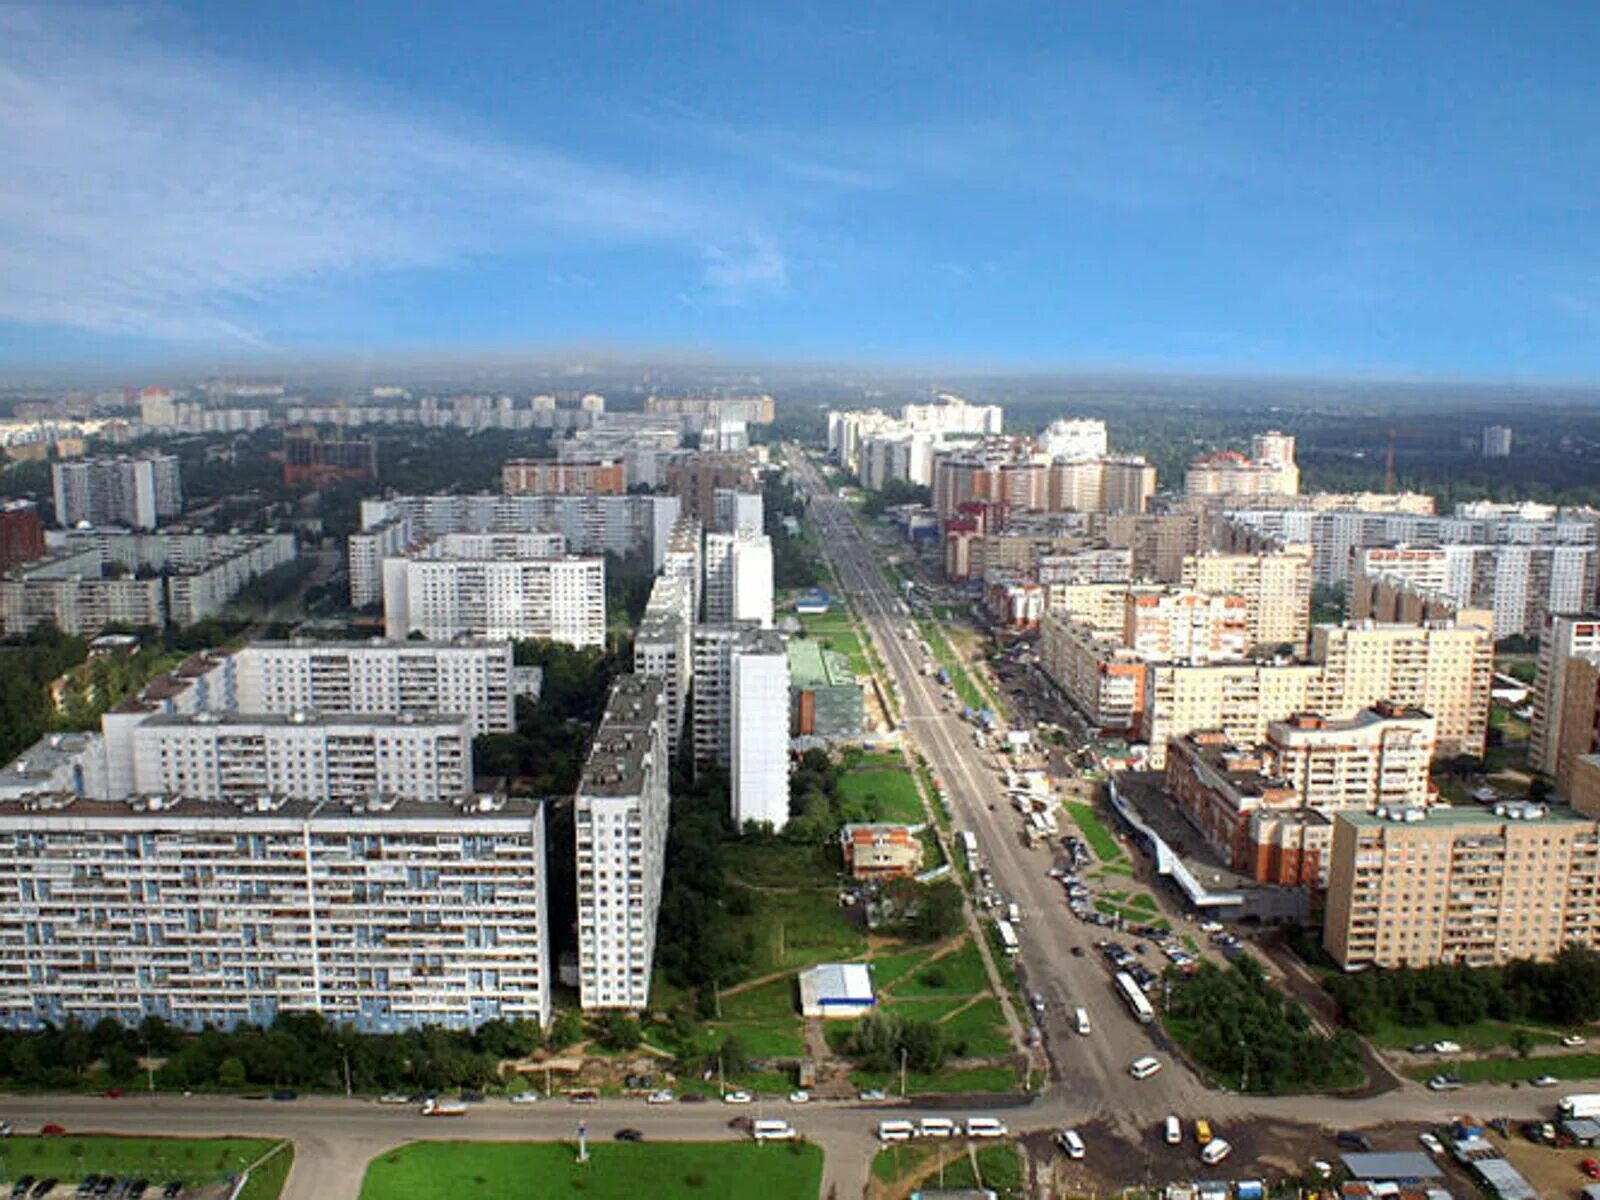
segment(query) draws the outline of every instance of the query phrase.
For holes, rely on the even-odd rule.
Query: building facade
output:
[[[496,640],[547,639],[578,647],[605,645],[605,559],[578,555],[540,558],[456,557],[408,557],[383,561],[385,636],[401,640],[416,632],[431,640],[449,640],[462,635]]]
[[[565,461],[546,459],[513,459],[505,462],[501,469],[502,491],[506,494],[621,495],[627,492],[627,483],[623,463],[618,459],[597,459],[586,461]]]
[[[175,455],[150,454],[137,457],[92,458],[53,463],[52,471],[56,523],[65,529],[81,525],[122,527],[145,530],[154,529],[162,519],[180,515],[183,507],[179,461]]]
[[[732,816],[735,826],[741,829],[752,823],[781,830],[789,820],[790,677],[787,652],[781,635],[769,630],[747,637],[735,651],[732,663],[730,718],[730,765]]]

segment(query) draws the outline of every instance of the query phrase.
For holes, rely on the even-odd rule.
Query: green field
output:
[[[1404,1049],[1412,1044],[1451,1040],[1469,1049],[1483,1050],[1509,1046],[1513,1035],[1518,1028],[1525,1029],[1535,1044],[1557,1044],[1560,1035],[1552,1030],[1533,1025],[1520,1025],[1494,1020],[1486,1019],[1466,1025],[1448,1025],[1440,1023],[1413,1025],[1385,1022],[1367,1038],[1376,1046],[1386,1049]]]
[[[927,819],[914,777],[908,770],[905,763],[895,755],[867,755],[858,763],[847,762],[845,771],[839,780],[838,789],[841,800],[853,801],[866,799],[875,800],[878,820],[911,824],[924,823]]]
[[[1086,842],[1097,857],[1103,861],[1109,861],[1121,858],[1124,852],[1091,805],[1080,801],[1067,801],[1066,807]]]
[[[869,663],[861,642],[846,612],[838,608],[826,614],[809,614],[799,617],[802,627],[808,636],[847,658],[853,671],[860,676],[870,674]]]
[[[425,1142],[411,1144],[381,1156],[369,1164],[360,1200],[511,1200],[578,1193],[596,1200],[677,1200],[758,1196],[765,1200],[817,1200],[821,1184],[822,1152],[806,1144],[702,1143],[591,1144],[589,1163],[576,1162],[576,1146],[563,1143],[471,1143]]]
[[[1021,1082],[1017,1070],[1010,1067],[976,1067],[957,1070],[946,1070],[929,1075],[912,1072],[907,1075],[907,1089],[909,1094],[945,1093],[1016,1092]],[[850,1078],[855,1086],[862,1089],[879,1088],[898,1094],[900,1086],[899,1072],[875,1072],[859,1069],[851,1072]]]
[[[0,1177],[10,1180],[25,1174],[74,1182],[94,1173],[148,1178],[159,1186],[176,1179],[194,1187],[220,1181],[263,1159],[277,1147],[282,1147],[253,1174],[240,1200],[277,1200],[293,1159],[293,1146],[273,1139],[224,1138],[220,1139],[143,1138],[68,1136],[50,1138],[22,1136],[0,1140]]]
[[[1002,1197],[1022,1197],[1026,1195],[1022,1161],[1015,1146],[1003,1145],[984,1148],[976,1153],[977,1174],[975,1176],[971,1159],[960,1159],[947,1166],[943,1174],[943,1186],[947,1188],[970,1188],[983,1187],[994,1191]]]
[[[1571,1054],[1528,1058],[1500,1058],[1462,1061],[1442,1059],[1428,1066],[1411,1068],[1406,1074],[1422,1082],[1439,1073],[1455,1074],[1467,1083],[1488,1082],[1525,1082],[1546,1074],[1561,1080],[1584,1080],[1600,1078],[1600,1054]]]

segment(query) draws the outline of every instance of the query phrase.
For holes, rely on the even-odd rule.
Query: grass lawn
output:
[[[1419,1025],[1404,1025],[1387,1021],[1368,1037],[1375,1046],[1387,1049],[1404,1049],[1413,1044],[1449,1040],[1454,1041],[1469,1049],[1491,1049],[1509,1045],[1513,1034],[1520,1027],[1526,1029],[1536,1044],[1556,1044],[1559,1039],[1559,1033],[1534,1025],[1519,1025],[1487,1019],[1468,1025],[1449,1025],[1434,1023]]]
[[[870,961],[876,991],[882,993],[892,988],[924,962],[932,950],[926,946],[875,955]]]
[[[843,873],[843,866],[836,846],[808,845],[730,843],[724,848],[729,877],[755,888],[792,888],[837,890]]]
[[[925,969],[913,972],[893,987],[893,994],[900,998],[943,996],[968,996],[986,993],[988,989],[988,980],[979,951],[969,937],[959,948],[928,964]]]
[[[848,616],[844,611],[837,609],[826,614],[808,614],[800,617],[802,626],[808,636],[847,658],[853,671],[860,675],[870,674],[870,670],[865,652]]]
[[[1008,1093],[1018,1091],[1021,1080],[1016,1070],[1010,1067],[977,1067],[960,1070],[947,1070],[931,1075],[910,1072],[907,1080],[909,1093],[957,1093],[974,1092]],[[859,1069],[851,1072],[852,1084],[861,1089],[880,1088],[898,1095],[900,1084],[898,1071],[874,1072]]]
[[[764,1200],[816,1200],[821,1187],[822,1153],[816,1146],[800,1144],[711,1143],[591,1144],[589,1163],[577,1164],[575,1147],[564,1143],[421,1142],[387,1153],[369,1164],[360,1200],[428,1200],[444,1196],[488,1200],[509,1200],[579,1192],[596,1200],[682,1200],[690,1198],[762,1196]]]
[[[1094,854],[1103,861],[1112,861],[1120,858],[1124,855],[1120,846],[1090,804],[1079,801],[1067,801],[1066,807]]]
[[[932,1161],[939,1148],[927,1142],[915,1143],[895,1143],[878,1152],[874,1158],[871,1169],[872,1177],[882,1183],[891,1184],[904,1177],[919,1175],[925,1165]]]
[[[53,1138],[26,1136],[0,1140],[0,1174],[9,1180],[25,1174],[76,1181],[92,1173],[145,1177],[162,1185],[176,1179],[194,1187],[220,1181],[260,1159],[282,1143],[275,1139],[222,1138],[214,1139],[146,1138],[71,1135]],[[292,1147],[286,1145],[253,1176],[242,1200],[277,1200],[293,1157]]]
[[[947,1030],[965,1040],[967,1056],[1005,1055],[1013,1049],[1005,1022],[1003,1011],[998,1000],[988,997],[942,1022]]]
[[[876,803],[878,820],[918,825],[927,819],[914,777],[908,772],[903,762],[895,760],[892,766],[865,769],[849,767],[840,779],[838,786],[840,798],[848,801],[865,800]]]
[[[1026,1195],[1021,1157],[1014,1145],[988,1146],[975,1154],[978,1176],[974,1177],[972,1160],[968,1158],[958,1159],[946,1167],[943,1176],[943,1186],[947,1188],[969,1188],[984,1187],[997,1193],[1002,1197],[1022,1197]]]
[[[721,998],[721,1017],[706,1024],[705,1047],[708,1051],[730,1034],[737,1036],[748,1054],[757,1058],[801,1056],[804,1052],[803,1027],[799,1012],[795,976],[787,975],[779,979]]]
[[[1530,1058],[1502,1058],[1461,1061],[1451,1060],[1427,1066],[1409,1069],[1407,1074],[1416,1079],[1424,1081],[1436,1073],[1446,1072],[1455,1074],[1467,1082],[1524,1082],[1546,1074],[1564,1080],[1583,1080],[1600,1078],[1600,1054],[1573,1054]]]

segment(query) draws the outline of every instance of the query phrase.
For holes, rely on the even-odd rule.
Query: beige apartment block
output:
[[[1208,553],[1184,556],[1182,572],[1182,585],[1201,591],[1242,595],[1247,605],[1250,637],[1254,646],[1303,645],[1309,628],[1313,577],[1312,562],[1306,547],[1271,553]]]

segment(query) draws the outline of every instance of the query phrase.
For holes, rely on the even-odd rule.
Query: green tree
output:
[[[247,1081],[247,1074],[244,1062],[238,1056],[230,1056],[221,1062],[217,1070],[216,1079],[219,1086],[228,1089],[237,1089],[243,1087]]]

